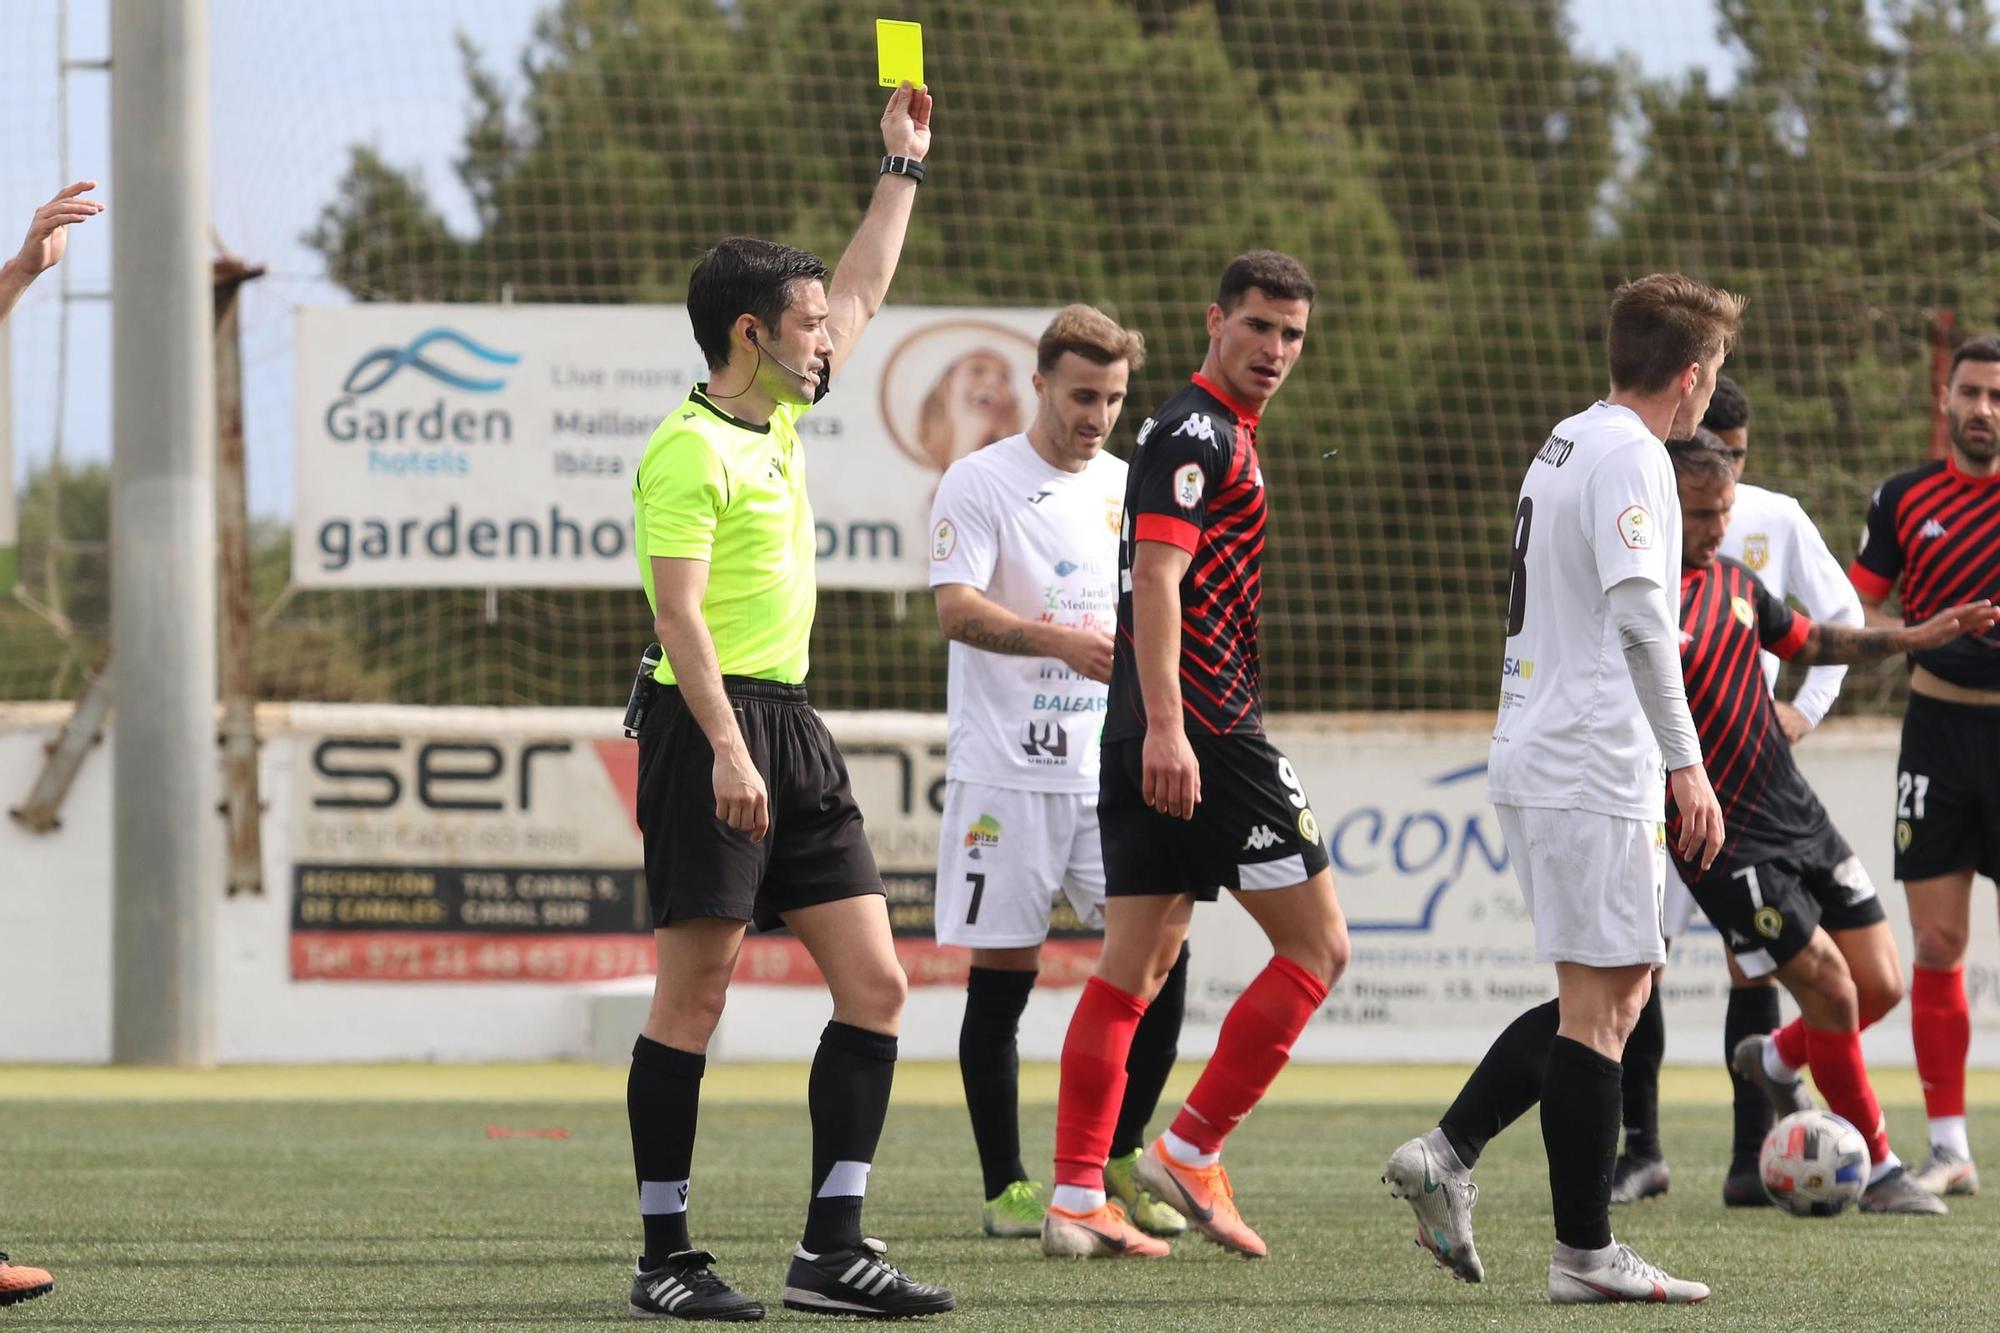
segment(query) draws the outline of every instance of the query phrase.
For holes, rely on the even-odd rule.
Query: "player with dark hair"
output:
[[[1857,1127],[1867,1141],[1873,1167],[1859,1206],[1867,1212],[1941,1213],[1945,1206],[1911,1178],[1893,1152],[1862,1057],[1859,1035],[1902,999],[1900,962],[1875,886],[1796,766],[1760,662],[1760,649],[1802,665],[1877,661],[1900,652],[1929,650],[1990,626],[2000,615],[1988,603],[1954,607],[1910,629],[1868,629],[1816,622],[1794,612],[1743,563],[1720,554],[1738,490],[1728,447],[1711,437],[1670,443],[1684,525],[1680,641],[1689,704],[1727,828],[1723,851],[1707,869],[1675,851],[1676,869],[1711,922],[1722,932],[1736,970],[1754,980],[1773,976],[1798,1000],[1803,1016],[1775,1032],[1744,1035],[1733,1052],[1733,1064],[1777,1113],[1802,1108],[1799,1071],[1808,1065],[1831,1110]],[[1669,804],[1668,845],[1676,848],[1680,811]]]
[[[1301,264],[1277,252],[1258,250],[1230,262],[1207,314],[1209,346],[1200,372],[1140,427],[1128,476],[1118,557],[1119,597],[1098,806],[1106,874],[1106,936],[1096,973],[1086,984],[1065,1038],[1057,1118],[1055,1188],[1041,1240],[1049,1256],[1158,1257],[1169,1251],[1107,1202],[1103,1178],[1135,1031],[1181,954],[1195,903],[1227,888],[1266,933],[1275,955],[1229,1009],[1212,1056],[1169,1129],[1149,1144],[1137,1164],[1137,1179],[1216,1243],[1248,1257],[1263,1257],[1267,1246],[1239,1215],[1220,1156],[1225,1138],[1254,1107],[1288,1061],[1290,1048],[1345,967],[1350,949],[1320,832],[1297,773],[1264,734],[1259,681],[1260,574],[1267,507],[1256,442],[1258,420],[1299,359],[1315,291]]]
[[[96,188],[96,182],[85,180],[67,186],[35,212],[19,251],[0,266],[0,322],[6,319],[34,279],[61,260],[67,249],[67,226],[87,220],[103,211],[104,203],[81,196]],[[43,1296],[54,1289],[54,1278],[44,1269],[11,1263],[7,1254],[0,1252],[0,1307]],[[0,484],[12,485],[10,478],[0,478]]]
[[[1779,600],[1795,599],[1814,620],[1828,625],[1862,626],[1863,611],[1843,568],[1795,498],[1741,481],[1749,447],[1750,405],[1735,381],[1722,374],[1696,437],[1710,441],[1729,458],[1736,482],[1732,518],[1724,534],[1721,555],[1743,562]],[[1723,1058],[1733,1086],[1732,1158],[1722,1190],[1725,1206],[1769,1206],[1757,1165],[1758,1150],[1773,1121],[1772,1107],[1764,1092],[1734,1068],[1734,1052],[1745,1036],[1770,1032],[1780,1021],[1777,990],[1771,977],[1748,978],[1725,950],[1731,981],[1724,1026]],[[1613,1203],[1627,1203],[1666,1192],[1670,1175],[1658,1133],[1658,1077],[1665,1046],[1665,1024],[1658,980],[1626,1047],[1623,1066],[1625,1145],[1614,1174]],[[1774,699],[1774,708],[1787,743],[1797,743],[1824,717],[1838,697],[1847,667],[1822,663],[1808,669],[1791,702]],[[1663,929],[1669,944],[1686,933],[1694,914],[1695,900],[1670,865],[1664,896]],[[1767,651],[1760,653],[1767,689],[1776,691],[1781,659]]]
[[[1915,1054],[1930,1123],[1931,1154],[1915,1178],[1938,1194],[1973,1194],[1979,1185],[1966,1128],[1965,1077],[1971,1023],[1964,973],[1974,874],[2000,881],[2000,629],[1910,653],[1910,692],[1903,724],[1895,797],[1895,874],[1905,887],[1916,956],[1910,995]],[[1951,436],[1949,456],[1900,474],[1881,485],[1870,504],[1860,549],[1848,572],[1873,623],[1898,623],[1880,610],[1890,593],[1899,591],[1903,623],[1925,621],[1945,606],[1975,598],[2000,599],[2000,337],[1970,339],[1954,353],[1941,405]]]
[[[706,1056],[747,926],[790,928],[824,974],[834,1003],[808,1081],[813,1173],[805,1229],[785,1280],[785,1306],[820,1313],[902,1316],[951,1310],[953,1294],[902,1275],[861,1232],[862,1199],[888,1107],[907,981],[894,952],[883,889],[840,754],[803,688],[815,601],[815,538],[797,422],[824,394],[884,298],[897,265],[930,138],[931,96],[906,84],[893,93],[881,121],[887,156],[870,206],[831,279],[816,256],[774,242],[732,237],[705,253],[689,281],[689,317],[711,372],[652,434],[634,484],[636,554],[660,644],[659,695],[640,728],[637,819],[642,830],[658,964],[654,1001],[633,1055],[627,1097],[645,1245],[629,1295],[632,1313],[645,1318],[760,1319],[764,1309],[715,1275],[712,1254],[694,1247],[686,1224],[699,1093]]]
[[[1607,335],[1611,391],[1606,399],[1558,425],[1530,462],[1514,518],[1501,703],[1489,761],[1489,789],[1535,930],[1538,957],[1556,965],[1559,997],[1522,1014],[1495,1041],[1437,1128],[1396,1148],[1382,1178],[1417,1214],[1417,1242],[1457,1278],[1484,1279],[1471,1228],[1472,1169],[1489,1139],[1539,1100],[1557,1235],[1546,1288],[1554,1303],[1704,1300],[1708,1287],[1672,1277],[1613,1239],[1607,1210],[1619,1131],[1622,1050],[1666,955],[1660,920],[1664,843],[1662,765],[1684,818],[1679,851],[1705,867],[1722,848],[1723,824],[1684,694],[1674,615],[1666,598],[1679,581],[1681,521],[1665,440],[1689,433],[1703,414],[1740,321],[1743,299],[1678,274],[1658,274],[1621,286],[1612,299]]]
[[[935,921],[938,942],[972,950],[958,1058],[984,1181],[982,1230],[994,1237],[1040,1236],[1047,1202],[1046,1187],[1030,1179],[1021,1160],[1017,1042],[1056,906],[1065,895],[1081,925],[1102,926],[1105,873],[1096,808],[1102,726],[1113,653],[1118,535],[1128,466],[1105,449],[1126,400],[1129,376],[1144,364],[1144,339],[1093,307],[1078,304],[1061,309],[1039,339],[1035,383],[1039,407],[1027,431],[990,442],[949,467],[933,502],[930,579],[949,652],[947,773],[940,834]],[[1151,1235],[1178,1235],[1187,1225],[1179,1213],[1137,1186],[1134,1176],[1146,1129],[1174,1060],[1182,1020],[1187,962],[1185,950],[1135,1036],[1105,1188],[1133,1223]]]

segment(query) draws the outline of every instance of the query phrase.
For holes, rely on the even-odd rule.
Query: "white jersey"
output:
[[[1682,524],[1672,465],[1661,443],[1631,409],[1600,403],[1558,425],[1529,467],[1515,516],[1506,642],[1499,713],[1489,757],[1489,798],[1498,804],[1588,811],[1656,823],[1665,817],[1663,760],[1636,693],[1606,592],[1626,579],[1644,578],[1678,601]]]
[[[1796,598],[1813,620],[1860,627],[1865,622],[1859,598],[1840,561],[1830,551],[1813,522],[1794,498],[1747,483],[1739,483],[1731,516],[1720,550],[1723,555],[1743,562],[1779,599]],[[1793,702],[1815,726],[1825,716],[1837,697],[1848,668],[1839,664],[1810,667]],[[1781,660],[1768,651],[1761,654],[1768,688],[1775,691]]]
[[[952,463],[939,486],[932,506],[930,585],[965,584],[1023,619],[1115,632],[1117,548],[1128,465],[1117,457],[1101,453],[1080,472],[1066,472],[1043,461],[1023,433],[1006,438]],[[1098,785],[1099,744],[1109,687],[1079,674],[1058,659],[993,653],[954,641],[949,645],[947,778],[1032,791],[1095,793]]]

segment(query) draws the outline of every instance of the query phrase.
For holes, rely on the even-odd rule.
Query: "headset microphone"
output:
[[[813,382],[814,377],[790,365],[785,361],[762,347],[754,328],[748,328],[746,332],[748,339],[758,350],[760,355],[766,356],[783,369],[805,382]]]

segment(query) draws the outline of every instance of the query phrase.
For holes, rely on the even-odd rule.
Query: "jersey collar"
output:
[[[1233,398],[1219,385],[1197,371],[1191,377],[1192,383],[1228,407],[1240,423],[1253,429],[1257,426],[1260,414],[1247,408]]]
[[[767,435],[771,432],[769,423],[758,424],[736,417],[717,406],[706,394],[707,382],[698,382],[689,393],[690,400],[703,409],[727,423],[740,429],[754,433]]]
[[[1974,487],[2000,486],[2000,472],[1985,476],[1979,476],[1967,473],[1958,466],[1955,455],[1947,454],[1946,459],[1948,472],[1957,480]]]

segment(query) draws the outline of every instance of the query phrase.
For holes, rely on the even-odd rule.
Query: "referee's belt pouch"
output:
[[[661,646],[654,644],[647,647],[642,654],[638,672],[634,681],[623,720],[623,733],[629,738],[639,738],[646,718],[656,703],[660,689],[656,673],[663,656]]]

